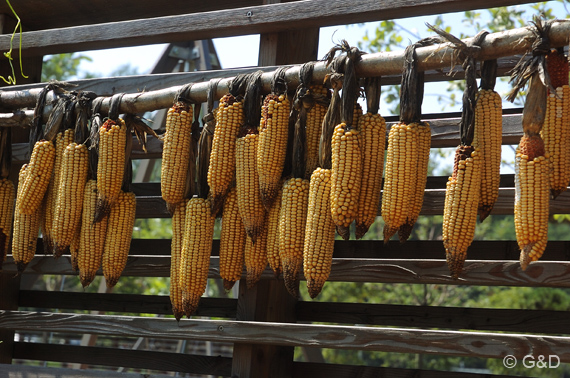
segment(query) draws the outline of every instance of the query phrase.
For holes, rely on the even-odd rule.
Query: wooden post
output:
[[[0,310],[18,310],[18,300],[20,284],[20,276],[14,277],[13,273],[0,273],[0,299]],[[14,338],[15,332],[12,330],[0,330],[0,363],[7,364],[12,363],[14,343]]]
[[[281,278],[270,280],[260,280],[252,290],[246,289],[245,281],[239,284],[239,294],[236,320],[290,323],[296,322],[296,315],[295,308],[297,300],[288,293]],[[291,378],[293,373],[293,361],[294,347],[283,347],[248,344],[235,344],[233,354],[232,377],[239,378],[273,377],[278,378]],[[266,66],[305,63],[317,59],[319,28],[311,28],[277,33],[261,34],[258,66]],[[276,3],[280,0],[265,0],[264,4]]]

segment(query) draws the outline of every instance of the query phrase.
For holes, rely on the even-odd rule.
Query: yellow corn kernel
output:
[[[73,239],[76,230],[81,221],[84,191],[89,167],[88,150],[86,146],[82,144],[71,143],[66,148],[61,161],[61,171],[58,185],[59,189],[56,201],[55,213],[53,219],[52,240],[54,244],[54,255],[57,259],[68,249]]]
[[[127,135],[125,122],[121,119],[114,121],[109,119],[100,127],[99,134],[99,152],[97,172],[98,203],[97,207],[98,209],[96,219],[93,220],[97,222],[101,219],[103,215],[108,215],[112,206],[117,199],[121,190],[124,174],[125,158],[125,148]]]
[[[262,116],[260,122],[257,153],[257,171],[259,176],[261,197],[266,210],[270,209],[276,197],[281,185],[281,177],[283,170],[286,156],[288,139],[288,127],[290,107],[290,103],[286,95],[281,95],[269,94],[265,98],[262,108]]]
[[[317,168],[313,173],[310,180],[309,194],[303,253],[303,268],[309,294],[314,299],[321,291],[330,274],[334,247],[335,235],[335,227],[330,210],[331,174],[331,170]]]
[[[443,222],[443,241],[446,252],[447,263],[453,278],[457,278],[462,271],[468,248],[473,240],[475,229],[480,193],[482,161],[479,149],[468,146],[459,146],[456,151],[454,169],[453,174],[447,182]]]
[[[212,244],[215,217],[211,215],[211,205],[210,200],[195,197],[187,201],[186,208],[185,230],[182,249],[179,277],[179,282],[182,290],[183,304],[184,311],[187,317],[191,316],[197,309],[200,298],[206,290]]]
[[[80,245],[81,231],[81,217],[80,221],[77,226],[72,240],[69,248],[70,250],[70,260],[72,268],[75,272],[79,272],[78,261],[78,257]]]
[[[180,285],[179,275],[180,271],[185,222],[186,214],[186,204],[176,207],[172,216],[172,233],[170,279],[170,297],[173,314],[177,320],[180,320],[184,314],[182,295],[182,289]]]
[[[216,115],[216,126],[212,143],[212,147],[208,172],[207,179],[212,199],[212,210],[215,214],[223,203],[226,195],[235,179],[236,165],[236,139],[241,126],[244,121],[243,100],[238,100],[228,93],[220,99],[219,105]]]
[[[89,180],[85,186],[83,200],[83,211],[81,221],[81,228],[77,261],[79,272],[79,277],[83,287],[88,286],[94,279],[97,272],[101,266],[106,236],[108,221],[108,216],[104,216],[101,221],[97,223],[92,223],[95,215],[98,196],[97,184],[95,180]]]
[[[176,102],[168,111],[166,119],[166,128],[163,147],[161,169],[161,191],[162,197],[166,202],[168,207],[172,210],[183,201],[186,187],[186,178],[190,161],[191,132],[193,119],[193,111],[192,107],[182,102]]]
[[[244,268],[246,233],[243,223],[239,214],[237,202],[237,193],[234,186],[229,192],[224,203],[221,225],[219,260],[220,275],[223,280],[223,285],[226,290],[230,290],[241,277]]]
[[[347,130],[346,123],[341,123],[335,127],[332,138],[332,162],[331,185],[331,211],[334,223],[337,227],[337,230],[344,240],[348,240],[350,236],[349,228],[354,219],[356,218],[362,178],[362,158],[359,143],[359,131],[355,129]]]
[[[259,235],[254,243],[249,235],[246,240],[244,259],[246,270],[246,284],[248,289],[253,288],[260,278],[267,266],[267,228],[264,228]]]
[[[9,179],[0,179],[0,270],[8,252],[10,241],[14,211],[14,203],[15,193],[14,184]]]
[[[115,286],[119,279],[125,267],[129,253],[136,212],[136,199],[134,193],[120,191],[117,197],[115,204],[111,209],[109,216],[102,263],[103,273],[106,281],[107,287],[111,288]]]
[[[267,238],[267,257],[270,268],[272,269],[277,278],[282,273],[282,269],[279,246],[280,233],[279,232],[279,219],[282,200],[282,191],[283,187],[282,185],[273,204],[268,213],[267,220],[268,235]]]
[[[319,154],[319,143],[322,130],[322,123],[327,110],[326,107],[318,103],[316,103],[307,111],[306,129],[306,167],[305,178],[309,179],[314,171],[318,166]],[[317,85],[310,86],[310,91],[313,96],[330,97],[329,91],[325,87]]]
[[[43,140],[35,143],[26,172],[25,179],[18,184],[21,186],[21,193],[18,189],[20,199],[17,204],[18,209],[21,214],[31,215],[35,213],[41,205],[52,174],[55,157],[55,147],[52,142]]]
[[[375,220],[378,213],[378,208],[380,204],[380,198],[382,187],[382,180],[384,164],[384,155],[386,136],[386,126],[384,118],[377,114],[368,113],[361,117],[358,125],[362,160],[362,179],[356,216],[356,238],[359,239],[365,235],[369,228]]]

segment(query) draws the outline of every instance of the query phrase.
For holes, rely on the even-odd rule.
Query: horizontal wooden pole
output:
[[[374,282],[420,284],[478,285],[487,286],[563,287],[570,288],[570,282],[567,278],[570,273],[570,262],[562,261],[540,261],[531,263],[526,271],[521,271],[519,260],[497,260],[493,261],[467,260],[463,271],[457,279],[452,279],[445,259],[372,259],[334,258],[332,264],[332,269],[328,281],[353,282]],[[170,277],[170,257],[162,256],[129,256],[123,275],[128,276],[153,277]],[[57,260],[50,256],[36,256],[29,264],[23,274],[51,274],[76,276],[78,274],[72,270],[69,256],[63,256]],[[210,257],[209,278],[219,278],[219,257]],[[16,268],[13,259],[10,255],[3,265],[3,271],[9,274],[16,274]],[[262,275],[262,279],[277,279],[268,267]]]
[[[338,0],[307,0],[206,12],[123,21],[71,27],[24,32],[22,36],[22,51],[24,55],[43,55],[77,51],[204,39],[261,33],[273,33],[292,29],[347,24],[453,12],[473,9],[473,4],[460,0],[402,0],[397,3],[387,0],[380,0],[373,2],[365,0],[355,0],[348,4]],[[502,1],[480,0],[477,6],[482,9],[492,7],[525,3],[530,1]],[[0,50],[7,52],[10,48],[10,35],[0,37]],[[16,35],[12,44],[18,47],[20,37]]]
[[[141,374],[137,373],[130,373],[110,371],[92,370],[81,370],[69,368],[61,368],[25,365],[13,364],[0,364],[0,377],[3,378],[64,378],[141,378]],[[144,374],[144,378],[171,378],[171,376],[162,374]]]
[[[362,303],[299,301],[295,306],[297,322],[319,322],[347,324],[359,324],[404,327],[412,326],[421,328],[485,330],[521,333],[570,334],[570,318],[565,311],[452,307],[397,305]],[[20,290],[18,304],[20,308],[45,310],[49,309],[114,312],[121,312],[127,314],[141,314],[172,315],[169,296],[99,293],[47,291],[31,290]],[[195,316],[231,318],[236,319],[237,299],[202,297]]]
[[[557,355],[562,363],[570,362],[570,337],[521,335],[522,334],[445,331],[418,329],[366,327],[241,321],[215,320],[182,320],[178,323],[173,319],[157,318],[16,311],[0,311],[0,329],[10,329],[26,331],[81,333],[129,337],[148,337],[170,339],[188,339],[207,340],[215,342],[250,343],[265,345],[297,346],[409,353],[436,354],[463,357],[475,357],[500,359],[509,354],[521,359],[532,351],[540,351],[540,355]]]
[[[23,342],[16,342],[14,348],[14,358],[19,359],[60,362],[107,366],[122,367],[160,371],[171,371],[185,373],[224,376],[231,376],[231,358],[219,356],[205,356],[182,353],[173,353],[154,351],[113,348],[50,344]]]

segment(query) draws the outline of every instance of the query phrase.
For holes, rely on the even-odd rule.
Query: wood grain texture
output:
[[[473,332],[441,331],[415,329],[295,324],[285,323],[231,321],[217,320],[182,320],[178,323],[173,319],[138,317],[130,317],[56,313],[0,311],[0,328],[17,330],[80,333],[95,333],[102,335],[148,337],[171,339],[193,339],[237,343],[255,343],[268,345],[303,346],[343,349],[372,350],[403,353],[420,353],[467,357],[500,358],[510,354],[520,359],[528,354],[543,355],[557,355],[561,362],[570,362],[570,338],[566,337],[525,335],[504,333],[498,334]]]
[[[21,277],[13,277],[13,274],[4,272],[0,272],[0,310],[18,310],[18,299]],[[12,363],[13,356],[14,340],[15,335],[13,330],[0,329],[0,355],[0,364],[8,364]]]
[[[120,373],[112,371],[84,370],[65,368],[46,367],[23,365],[16,365],[0,364],[0,378],[86,378],[172,378],[168,375],[154,374]]]
[[[501,260],[493,261],[467,260],[463,272],[457,280],[452,279],[445,260],[401,259],[367,259],[337,258],[333,260],[329,281],[356,282],[374,282],[397,283],[466,285],[543,287],[556,287],[569,288],[570,262],[554,261],[550,262],[544,261],[533,262],[526,271],[522,271],[518,260],[505,261]],[[159,256],[129,256],[123,276],[155,277],[169,277],[170,258]],[[34,257],[23,274],[54,274],[77,275],[71,268],[69,256],[64,256],[56,260],[50,256]],[[209,278],[219,278],[219,257],[211,257],[209,274]],[[14,274],[16,269],[11,256],[6,260],[4,272]],[[262,275],[262,279],[275,279],[272,271],[268,267]]]
[[[180,353],[172,353],[155,351],[135,350],[115,348],[92,347],[22,342],[16,342],[14,350],[15,358],[33,360],[74,363],[118,367],[128,367],[138,369],[148,369],[160,371],[170,371],[195,374],[209,374],[219,376],[229,376],[231,371],[231,358],[219,356],[205,356]]]

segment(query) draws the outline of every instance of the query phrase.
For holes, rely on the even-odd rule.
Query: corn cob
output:
[[[268,235],[267,238],[267,257],[270,268],[272,269],[276,277],[280,275],[282,271],[281,259],[279,249],[279,240],[280,236],[279,229],[279,218],[282,201],[282,191],[283,187],[281,186],[274,203],[268,213],[267,220]]]
[[[109,216],[102,263],[103,273],[106,281],[107,287],[111,288],[116,285],[126,264],[129,252],[136,212],[136,199],[134,193],[120,191],[117,197],[115,204],[111,209]]]
[[[61,256],[66,249],[68,249],[74,236],[76,229],[81,221],[84,189],[87,179],[89,165],[88,158],[88,148],[83,144],[70,143],[66,148],[61,163],[61,169],[58,196],[57,194],[55,213],[53,219],[53,229],[54,255],[56,258]]]
[[[170,278],[170,297],[173,314],[177,321],[181,319],[184,313],[182,301],[182,292],[179,279],[184,231],[186,212],[186,206],[183,205],[177,206],[172,216],[172,236],[171,255]]]
[[[237,201],[237,193],[235,187],[231,189],[226,198],[223,209],[219,257],[220,275],[223,280],[223,285],[226,290],[230,290],[241,277],[244,267],[246,232],[238,210]]]
[[[335,127],[332,139],[332,163],[331,186],[331,213],[338,232],[344,240],[348,240],[350,236],[349,228],[352,221],[356,218],[362,177],[362,158],[359,143],[359,131],[355,129],[348,129],[346,123],[341,123]]]
[[[317,168],[312,174],[310,182],[308,208],[304,242],[303,257],[304,276],[307,282],[308,291],[311,298],[315,298],[321,291],[330,273],[331,268],[335,237],[335,227],[330,210],[331,170]]]
[[[162,197],[166,202],[169,209],[172,213],[174,208],[183,201],[185,192],[186,181],[186,177],[190,160],[190,148],[193,113],[192,107],[182,102],[176,102],[168,111],[166,121],[166,130],[164,138],[161,171],[161,189]]]
[[[191,316],[197,309],[199,300],[205,291],[207,283],[211,250],[212,246],[214,223],[215,218],[211,213],[211,207],[210,200],[197,197],[188,200],[186,207],[185,230],[182,249],[179,277],[183,300],[183,308],[187,317]]]
[[[481,222],[489,215],[498,197],[500,181],[501,147],[502,133],[502,103],[500,95],[496,92],[492,90],[480,89],[477,95],[475,111],[475,126],[473,146],[480,151],[480,159],[482,160],[481,179],[481,187],[480,202],[478,207],[478,211]]]
[[[59,181],[61,174],[61,163],[66,147],[74,141],[74,129],[68,129],[63,132],[57,134],[55,142],[55,154],[53,171],[47,191],[46,196],[46,207],[41,227],[45,253],[49,254],[53,253],[53,238],[52,234],[53,230],[53,218],[55,213],[57,196],[59,192]]]
[[[260,122],[257,155],[257,171],[259,176],[261,197],[266,210],[270,209],[280,188],[282,174],[286,156],[288,137],[288,127],[290,103],[286,95],[281,95],[269,94],[265,98],[262,108],[262,117]]]
[[[30,215],[34,214],[42,202],[52,174],[55,156],[55,148],[52,142],[44,140],[35,143],[26,172],[25,179],[18,184],[21,185],[20,199],[17,203],[18,210],[21,214]]]
[[[0,179],[0,271],[2,268],[2,264],[5,259],[9,248],[14,212],[14,199],[15,195],[14,184],[9,179]]]
[[[23,165],[19,173],[19,183],[17,193],[16,204],[16,208],[14,216],[12,251],[14,260],[17,266],[18,272],[23,272],[26,267],[35,255],[39,231],[40,217],[40,212],[41,208],[39,207],[31,214],[25,214],[20,211],[22,207],[21,201],[23,197],[21,196],[30,165]]]
[[[359,125],[360,134],[359,134],[362,159],[362,165],[363,177],[360,189],[358,208],[355,219],[356,223],[356,238],[359,239],[363,237],[377,217],[380,200],[384,162],[384,155],[386,135],[386,126],[384,118],[377,114],[368,113],[360,118]]]
[[[220,99],[219,105],[216,115],[216,126],[213,138],[207,180],[210,190],[212,198],[213,213],[217,213],[217,209],[220,208],[234,180],[236,168],[236,139],[241,126],[244,121],[243,100],[237,100],[234,96],[227,94]]]
[[[102,216],[109,213],[121,190],[124,174],[125,158],[125,147],[127,134],[125,122],[119,118],[115,121],[107,119],[100,128],[99,133],[99,152],[97,174],[97,186],[99,198],[98,198],[96,222],[103,218]]]
[[[70,245],[70,260],[72,268],[75,272],[79,272],[78,261],[78,256],[80,244],[81,232],[81,217],[80,221],[75,230],[73,238]],[[84,189],[81,191],[84,192]]]
[[[352,124],[354,125],[358,125],[360,120],[360,118],[363,114],[363,111],[361,105],[357,102],[355,102],[353,112],[353,119]]]
[[[105,243],[108,221],[108,216],[104,216],[101,221],[97,223],[93,223],[98,196],[97,184],[95,180],[89,180],[85,186],[83,200],[83,210],[81,224],[81,230],[79,244],[79,252],[77,258],[77,263],[79,271],[79,277],[83,287],[88,286],[93,280],[102,263],[102,259]]]
[[[279,253],[283,270],[283,276],[287,290],[292,296],[297,297],[298,293],[299,275],[302,269],[303,259],[303,251],[305,236],[305,231],[307,216],[307,209],[309,198],[309,180],[298,178],[292,178],[287,180],[283,187],[282,198],[279,220]]]
[[[569,67],[566,57],[553,49],[550,53],[546,55],[546,65],[551,81],[552,87],[555,88],[555,92],[549,92],[547,99],[547,105],[544,124],[540,134],[544,142],[545,150],[549,157],[551,167],[550,182],[551,194],[554,199],[561,193],[566,190],[570,180],[570,152],[567,147],[570,143],[570,88],[568,84]]]
[[[267,265],[267,239],[268,231],[265,227],[258,236],[254,244],[251,237],[247,236],[245,247],[244,260],[246,268],[246,284],[248,289],[253,288],[260,278]]]
[[[530,137],[524,134],[517,149],[515,161],[515,228],[518,244],[521,251],[520,261],[522,269],[525,270],[529,263],[537,260],[542,256],[547,244],[549,205],[549,165],[547,155],[544,154],[544,145],[542,139],[537,135]]]
[[[399,239],[401,243],[407,241],[418,218],[423,204],[423,200],[427,177],[429,159],[431,142],[431,133],[429,125],[423,122],[422,126],[418,127],[417,134],[418,141],[417,150],[417,164],[415,172],[417,173],[414,178],[413,184],[412,201],[410,205],[410,209],[405,223],[399,228],[398,233]]]
[[[257,238],[263,231],[266,227],[265,223],[266,212],[261,197],[259,179],[256,166],[256,160],[258,145],[259,135],[255,133],[251,133],[237,139],[236,146],[236,178],[237,196],[239,212],[245,227],[247,233],[255,243]]]
[[[319,151],[319,141],[321,133],[323,120],[327,110],[327,108],[318,102],[315,102],[307,113],[306,128],[306,172],[305,177],[310,178],[314,170],[318,167]],[[310,93],[315,97],[330,97],[330,93],[325,87],[317,85],[310,86]]]
[[[459,146],[456,152],[453,173],[447,182],[444,208],[443,229],[443,241],[446,252],[447,263],[453,278],[457,278],[462,271],[468,248],[472,241],[474,236],[480,193],[481,170],[482,164],[479,149],[471,146]]]

